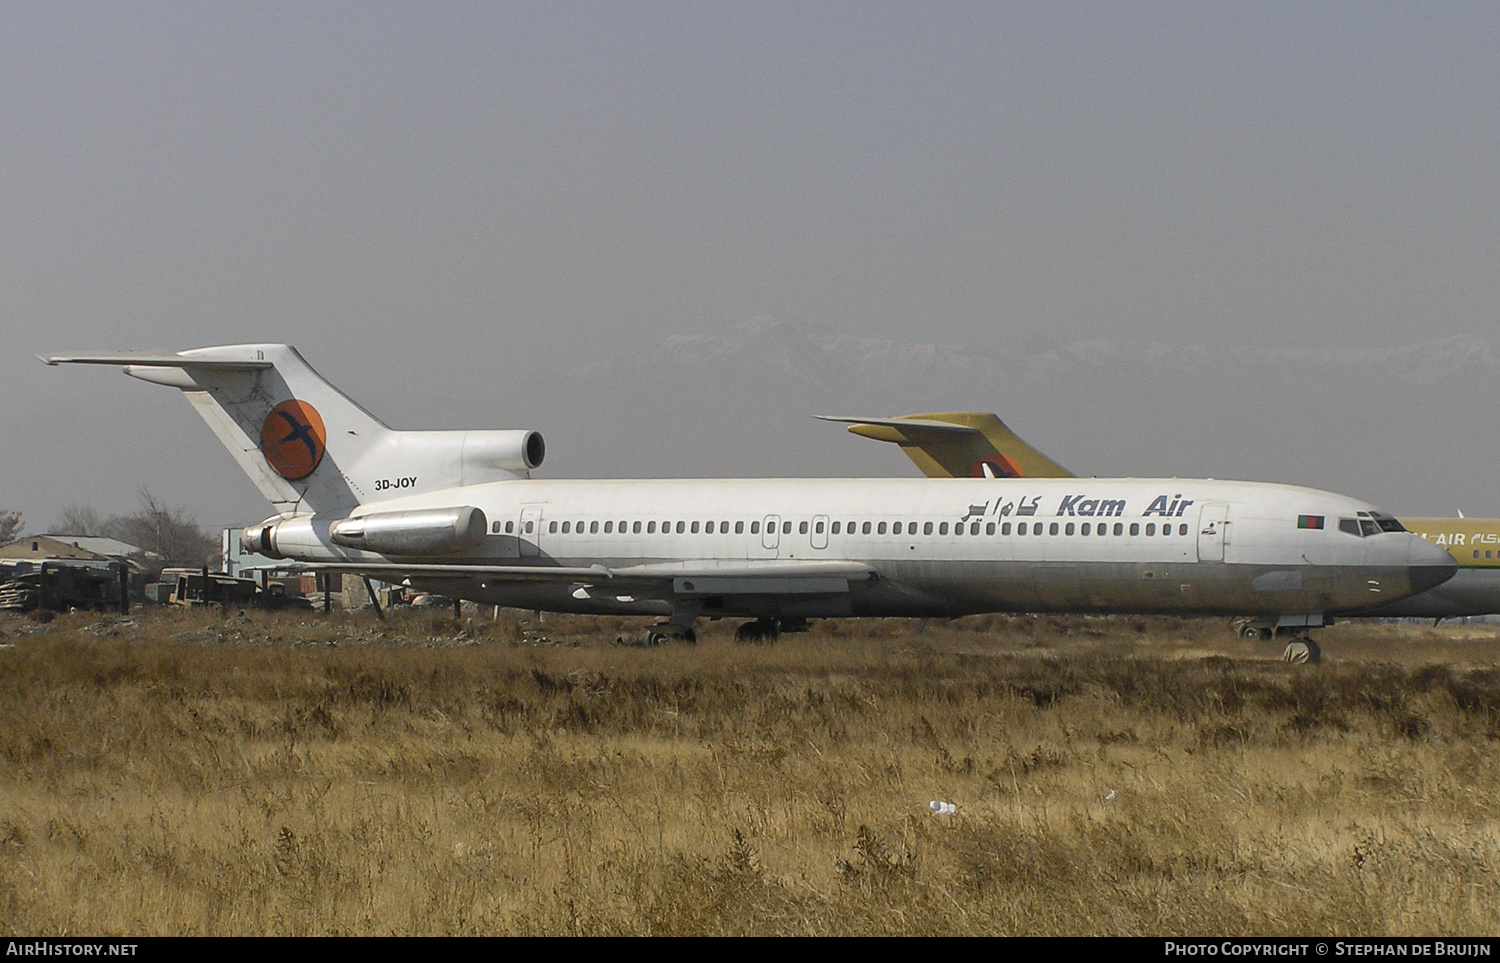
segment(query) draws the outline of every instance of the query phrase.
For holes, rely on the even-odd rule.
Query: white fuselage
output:
[[[1281,615],[1349,613],[1370,609],[1441,583],[1455,568],[1447,553],[1404,531],[1361,536],[1338,531],[1338,520],[1374,510],[1369,504],[1323,491],[1272,484],[1201,479],[1059,479],[515,480],[460,487],[368,503],[352,516],[470,506],[484,512],[487,536],[461,553],[437,559],[378,555],[341,548],[327,538],[332,519],[312,519],[305,544],[284,554],[310,562],[468,563],[608,569],[611,579],[525,582],[471,576],[413,575],[411,581],[460,598],[564,612],[730,615],[789,618],[845,616],[947,616],[996,611],[1051,611]],[[868,569],[868,577],[849,577],[850,563]]]

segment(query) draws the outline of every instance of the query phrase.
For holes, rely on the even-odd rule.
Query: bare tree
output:
[[[53,525],[50,531],[56,534],[89,537],[104,536],[109,522],[101,518],[92,506],[82,505],[70,505],[65,507],[59,519]]]
[[[0,511],[0,545],[5,545],[18,540],[24,527],[22,520],[22,513],[11,511]]]
[[[217,569],[219,562],[219,541],[200,528],[195,519],[181,509],[170,509],[157,500],[144,486],[140,492],[142,505],[138,511],[130,515],[113,517],[103,525],[104,534],[114,537],[157,555],[156,563],[165,567],[196,567],[206,564]]]

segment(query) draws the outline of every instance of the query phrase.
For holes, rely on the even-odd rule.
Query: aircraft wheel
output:
[[[1321,650],[1318,644],[1310,638],[1304,637],[1290,642],[1286,647],[1283,654],[1284,661],[1294,664],[1315,664],[1321,661]]]
[[[692,627],[687,627],[677,638],[681,641],[687,644],[694,645],[697,643],[696,633]]]

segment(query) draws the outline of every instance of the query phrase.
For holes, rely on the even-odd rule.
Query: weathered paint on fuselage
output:
[[[1352,537],[1328,525],[1320,530],[1298,529],[1299,514],[1334,519],[1373,507],[1335,494],[1291,486],[1206,480],[1071,479],[815,479],[506,481],[383,501],[370,509],[386,512],[466,504],[480,508],[493,525],[485,543],[450,561],[490,560],[568,566],[605,565],[616,574],[609,586],[524,583],[486,586],[481,579],[420,579],[428,587],[492,603],[567,612],[665,614],[676,604],[701,606],[701,614],[792,617],[960,615],[1001,610],[1221,614],[1356,613],[1437,583],[1452,573],[1445,556],[1406,532]],[[849,561],[868,565],[877,576],[840,592],[637,600],[628,591],[633,567],[679,564],[692,573],[775,560]],[[326,560],[370,560],[373,556],[329,546]]]

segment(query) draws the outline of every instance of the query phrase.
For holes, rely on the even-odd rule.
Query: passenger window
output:
[[[996,524],[992,522],[986,523],[986,535],[993,536],[996,532]]]
[[[868,535],[871,534],[872,526],[871,522],[867,521],[862,524],[862,534]]]
[[[699,532],[700,523],[696,520],[691,523],[690,529],[690,533],[695,534]]]
[[[1007,522],[1002,524],[1001,529],[1001,534],[1005,536],[1010,536],[1012,528],[1011,523]]]
[[[946,521],[939,524],[939,535],[947,535],[948,533],[949,525]]]
[[[508,534],[514,534],[514,522],[508,520],[505,524],[505,532]]]
[[[963,536],[965,529],[965,525],[961,522],[959,523],[955,523],[953,531],[955,536]]]
[[[1028,534],[1028,523],[1022,522],[1018,524],[1017,531],[1019,535],[1024,535]]]
[[[1129,531],[1131,536],[1136,536],[1140,534],[1140,525],[1137,523],[1131,523]]]
[[[1473,556],[1475,559],[1479,558],[1479,551],[1474,549]]]
[[[728,534],[729,530],[729,521],[721,521],[719,526],[719,530],[720,534]]]
[[[808,533],[809,529],[808,522],[806,521],[800,521],[798,529],[799,533],[804,535]]]
[[[923,530],[923,534],[928,535],[933,535],[933,523],[929,521],[929,522],[924,523]]]
[[[548,531],[550,535],[550,533],[556,533],[558,529],[558,523],[555,521],[550,521]]]
[[[564,534],[570,533],[570,522],[565,520],[562,524],[561,532]]]
[[[782,528],[782,534],[791,534],[791,529],[792,523],[789,521],[784,521]]]
[[[1184,523],[1179,526],[1179,536],[1186,536],[1188,533],[1188,525]]]
[[[613,521],[606,521],[604,524],[604,534],[611,534],[613,529]]]
[[[647,522],[647,534],[655,534],[657,524],[655,520],[652,520]]]
[[[491,530],[492,534],[499,534],[501,531],[501,522],[497,520],[492,523],[492,528]]]
[[[825,528],[825,524],[822,520],[815,522],[815,533],[820,534],[824,532]]]
[[[680,520],[676,522],[675,530],[677,534],[682,534],[685,532],[686,528],[685,522]]]
[[[1065,534],[1071,536],[1075,534],[1075,524],[1070,522],[1066,524],[1065,530]]]
[[[1124,527],[1123,523],[1114,523],[1113,528],[1113,534],[1116,536],[1121,536],[1124,532]]]
[[[750,528],[750,534],[759,534],[760,528],[760,521],[752,521]]]
[[[639,520],[632,523],[632,534],[640,534],[642,530],[642,524]]]
[[[1090,523],[1082,523],[1080,530],[1080,536],[1088,536],[1091,532],[1091,527]]]
[[[887,530],[887,523],[883,521],[878,524],[877,529],[877,534],[885,535]]]
[[[1051,535],[1057,535],[1059,532],[1059,523],[1054,522],[1050,524],[1049,529]]]
[[[834,521],[831,526],[831,534],[836,535],[840,534],[841,530],[841,523],[837,521]]]
[[[741,521],[736,521],[735,526],[735,534],[739,535],[744,533],[744,523],[741,519]]]
[[[1148,523],[1145,528],[1145,534],[1148,536],[1154,536],[1156,533],[1156,525],[1153,523]]]

